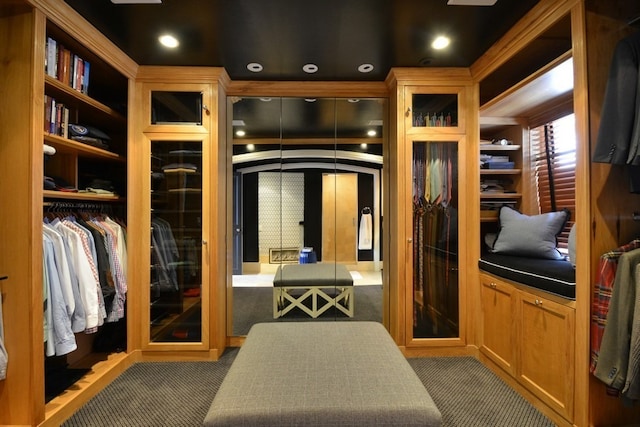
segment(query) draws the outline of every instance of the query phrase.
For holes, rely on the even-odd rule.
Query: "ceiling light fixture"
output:
[[[368,63],[365,63],[358,66],[358,71],[362,73],[368,73],[374,70],[374,66],[373,65]]]
[[[448,37],[444,36],[439,36],[434,39],[434,40],[431,45],[433,49],[440,50],[445,48],[450,45],[450,40]]]
[[[316,64],[315,64],[310,63],[306,64],[302,67],[303,71],[307,73],[312,74],[317,72],[319,68],[318,67]]]
[[[360,146],[362,149],[366,149],[368,145],[365,143],[361,143]]]
[[[247,64],[247,69],[252,72],[260,72],[263,70],[263,66],[260,63],[254,62]]]
[[[235,134],[236,134],[236,136],[242,137],[246,135],[246,132],[245,131],[240,129],[241,130],[237,130]]]
[[[377,134],[376,130],[372,130],[374,129],[367,131],[367,135],[370,137],[373,137],[377,135]]]
[[[305,98],[305,101],[310,103],[315,102],[316,102],[317,99],[315,98]]]
[[[168,48],[175,48],[179,46],[179,41],[173,36],[169,34],[163,34],[165,35],[161,35],[158,39],[160,43],[164,46]]]
[[[265,102],[269,102],[273,99],[269,97],[263,97],[258,99],[260,99],[260,101]]]
[[[347,100],[350,103],[356,103],[360,101],[360,99],[352,98],[351,98]]]
[[[246,149],[248,150],[246,151],[253,152],[255,149],[255,145],[253,144],[247,144]]]

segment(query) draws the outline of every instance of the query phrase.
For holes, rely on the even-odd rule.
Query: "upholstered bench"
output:
[[[483,254],[478,264],[480,270],[524,285],[555,294],[562,297],[575,300],[575,289],[576,285],[575,270],[569,261],[544,259],[496,254]]]
[[[348,316],[353,317],[354,311],[353,278],[344,265],[331,263],[324,264],[317,263],[315,264],[291,264],[279,266],[274,277],[273,286],[273,312],[274,318],[280,317],[297,307],[314,319],[332,307],[336,308]],[[311,298],[311,307],[304,303]]]
[[[309,321],[305,322],[278,322],[257,324],[253,326],[215,396],[204,421],[204,426],[369,426],[441,426],[441,414],[423,385],[384,327],[376,322]]]

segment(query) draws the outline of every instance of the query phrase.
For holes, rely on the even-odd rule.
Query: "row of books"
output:
[[[45,95],[45,105],[44,130],[51,134],[68,138],[69,110],[63,103],[57,102],[52,96]]]
[[[68,85],[81,93],[88,94],[90,70],[90,63],[69,50],[63,45],[51,37],[47,37],[45,52],[45,70],[46,74]]]

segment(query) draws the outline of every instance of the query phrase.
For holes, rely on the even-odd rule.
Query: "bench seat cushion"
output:
[[[289,264],[279,266],[274,277],[273,283],[275,287],[279,287],[286,286],[286,287],[297,286],[303,287],[308,286],[353,286],[353,278],[345,266],[341,264],[326,263],[328,264],[317,263],[315,264]]]
[[[440,426],[442,421],[440,413],[424,386],[385,328],[377,322],[333,322],[303,322],[261,323],[253,326],[216,395],[204,421],[205,426],[396,426]]]
[[[479,261],[479,268],[483,271],[521,284],[539,289],[570,299],[575,299],[575,270],[569,261],[533,258],[487,253]]]

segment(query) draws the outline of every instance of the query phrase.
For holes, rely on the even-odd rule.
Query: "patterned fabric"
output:
[[[591,313],[591,354],[590,373],[594,372],[598,363],[598,359],[610,304],[619,257],[624,253],[635,249],[640,248],[640,239],[636,239],[631,242],[601,256],[599,262],[597,278],[594,290]]]

